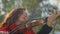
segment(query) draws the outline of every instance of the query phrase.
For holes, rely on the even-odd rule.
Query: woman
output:
[[[11,11],[11,12],[8,14],[8,16],[6,16],[5,20],[2,22],[3,25],[4,26],[0,27],[0,31],[5,31],[8,32],[9,34],[36,34],[36,33],[31,29],[32,26],[35,26],[39,24],[41,24],[45,21],[42,22],[42,21],[36,21],[37,22],[31,23],[31,24],[29,23],[29,24],[23,25],[25,21],[28,21],[28,18],[26,13],[26,9],[25,8],[18,8]],[[52,25],[54,24],[52,22],[60,15],[59,13],[57,15],[55,11],[53,14],[50,14],[52,16],[48,17],[48,19],[47,19],[47,24],[45,24],[39,32],[37,34],[49,34],[52,29]],[[14,30],[18,25],[21,25],[21,24],[23,25],[22,27],[18,27],[16,30]],[[15,33],[11,33],[12,30],[14,30],[13,32]],[[20,29],[20,30],[17,30],[17,29]],[[36,23],[34,24],[34,23]],[[26,26],[24,27],[24,26]],[[32,24],[32,25],[31,25]],[[21,29],[20,28],[21,28]]]

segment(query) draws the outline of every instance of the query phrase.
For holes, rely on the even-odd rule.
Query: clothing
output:
[[[49,34],[51,32],[52,28],[53,27],[49,27],[46,23],[42,28],[37,34]],[[35,34],[35,32],[31,29],[27,29],[25,30],[20,30],[14,33],[15,34]],[[5,26],[0,29],[0,31],[6,31],[10,32],[12,30],[16,27],[16,24],[13,23],[7,30],[7,27]]]
[[[53,27],[50,27],[46,24],[44,25],[43,26],[39,32],[36,34],[49,34],[51,32],[52,28]]]
[[[13,34],[35,34],[35,32],[31,29],[28,29],[24,30],[20,30],[15,32],[14,30],[15,33]],[[5,26],[0,29],[0,31],[8,31],[9,32],[13,30],[16,26],[16,24],[12,23],[11,26],[10,25],[8,29],[6,26]]]

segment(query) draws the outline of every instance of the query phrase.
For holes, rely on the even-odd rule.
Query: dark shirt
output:
[[[50,27],[46,24],[44,25],[43,26],[39,32],[36,34],[49,34],[51,32],[52,28],[53,27]],[[10,32],[10,30],[14,29],[16,27],[15,24],[12,24],[9,29],[6,29],[6,26],[1,28],[0,31],[6,31]],[[32,29],[30,30],[31,29],[27,29],[27,31],[21,30],[18,32],[23,32],[23,33],[24,34],[35,34],[35,31],[34,33]],[[18,34],[23,34],[21,33],[19,33],[17,32],[19,31],[15,32],[15,34],[17,33]]]
[[[36,34],[49,34],[51,32],[52,28],[53,27],[49,27],[46,23],[45,25],[43,25],[42,29]]]

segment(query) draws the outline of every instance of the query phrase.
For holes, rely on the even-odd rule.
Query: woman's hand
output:
[[[58,12],[54,11],[53,13],[50,13],[50,15],[47,20],[47,25],[51,27],[53,25],[53,21],[60,15],[60,11]]]
[[[10,34],[6,31],[0,31],[0,34]]]

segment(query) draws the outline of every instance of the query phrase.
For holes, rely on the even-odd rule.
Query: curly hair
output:
[[[15,9],[12,9],[6,16],[4,20],[3,22],[2,20],[2,24],[6,23],[4,24],[6,25],[10,25],[11,23],[15,23],[18,19],[20,15],[22,15],[25,10],[25,8],[19,8]]]

